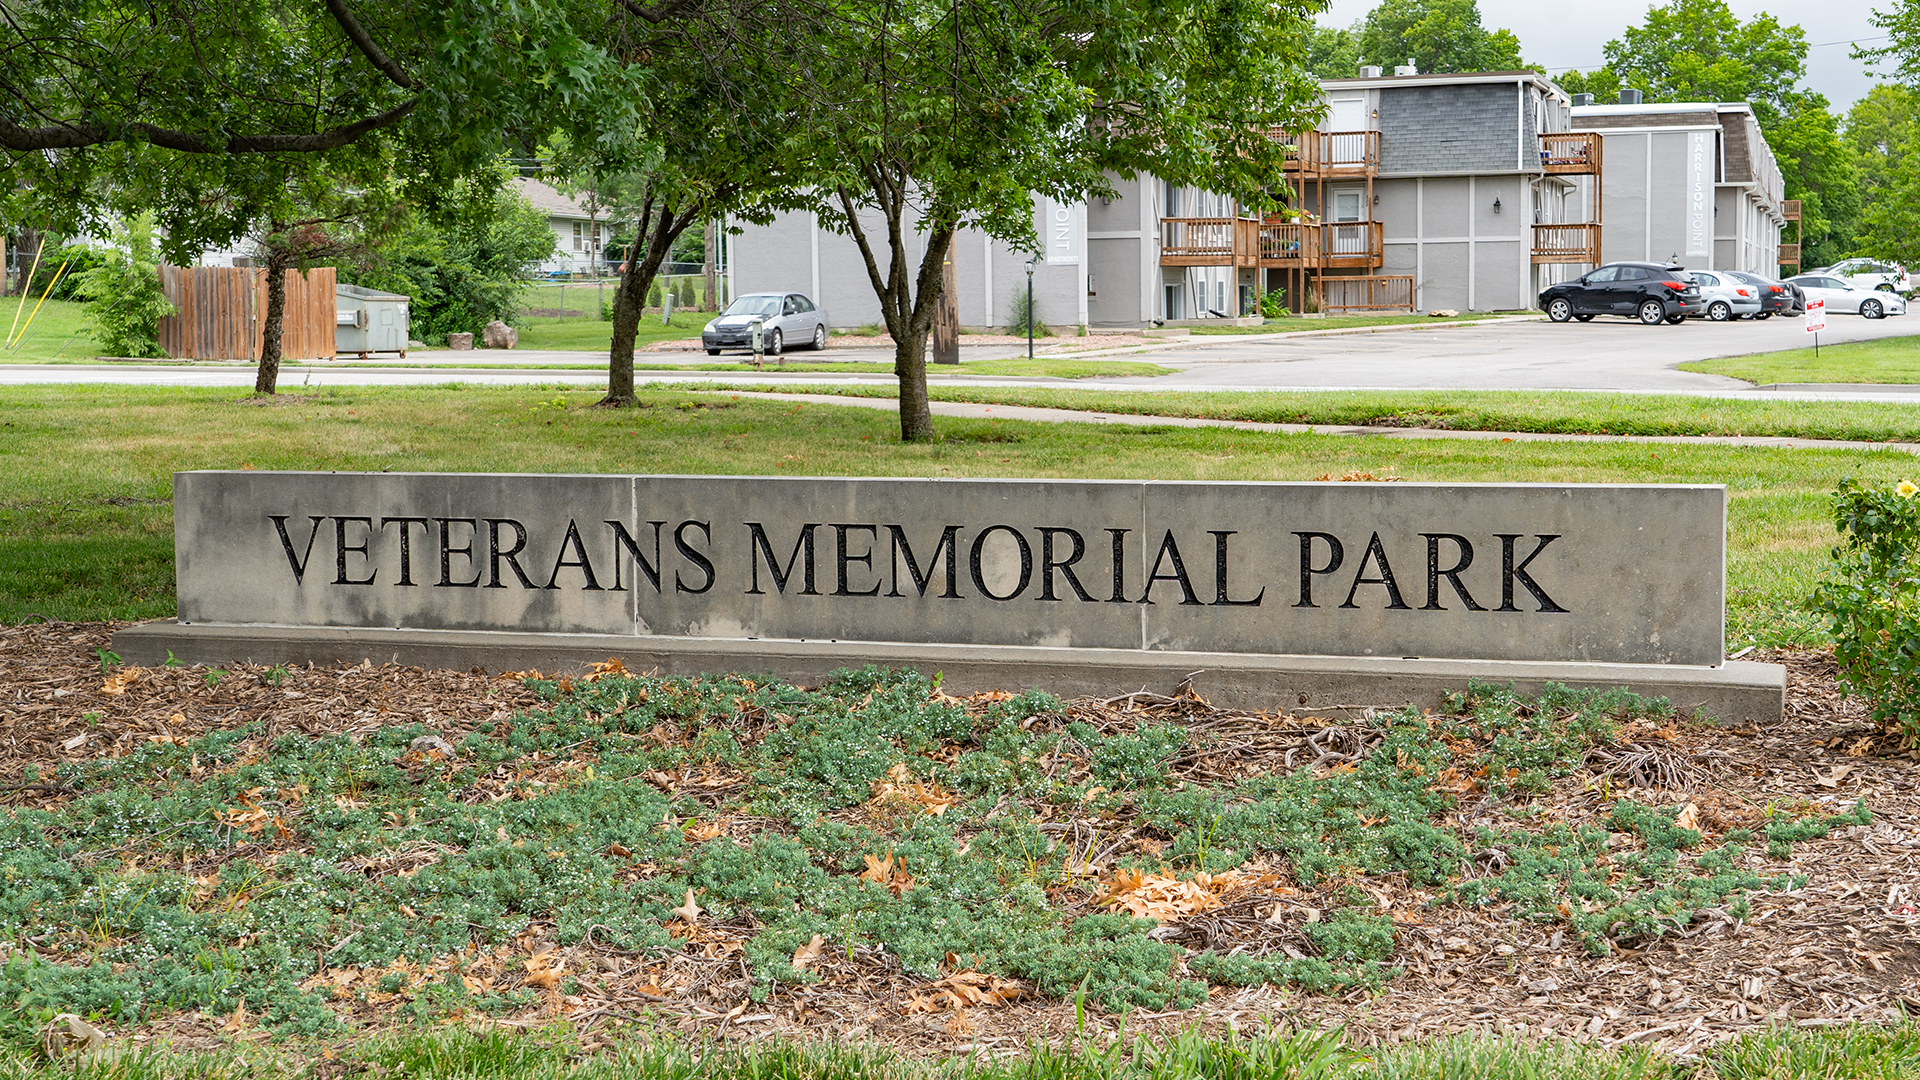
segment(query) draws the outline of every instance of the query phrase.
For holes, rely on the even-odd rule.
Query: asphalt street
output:
[[[1563,324],[1532,320],[1422,327],[1387,332],[1194,338],[1126,356],[1177,369],[1176,373],[1152,378],[1050,379],[991,377],[931,369],[933,383],[959,385],[1053,385],[1115,390],[1391,389],[1512,389],[1609,391],[1742,397],[1764,395],[1811,399],[1920,400],[1920,388],[1799,387],[1757,388],[1732,378],[1678,371],[1682,362],[1806,347],[1812,340],[1800,319],[1646,326],[1625,319]],[[287,364],[279,382],[284,391],[308,386],[478,384],[605,385],[602,370],[535,366],[604,364],[605,354],[581,353],[413,353],[403,367],[377,367],[358,360]],[[0,384],[103,383],[146,385],[247,386],[254,379],[250,364],[115,364],[85,365],[0,365]],[[874,362],[872,374],[801,374],[741,367],[738,371],[640,372],[642,382],[688,381],[795,386],[893,382],[888,350],[835,346],[818,358]],[[1920,315],[1872,321],[1842,315],[1832,317],[1821,345],[1920,334]],[[710,362],[703,353],[643,353],[643,364]],[[1017,351],[1006,346],[969,346],[967,358],[1003,357]],[[814,359],[813,353],[795,352],[793,361]]]

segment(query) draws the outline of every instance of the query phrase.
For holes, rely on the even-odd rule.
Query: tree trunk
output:
[[[15,246],[15,256],[18,273],[11,295],[27,295],[31,290],[31,276],[34,259],[39,255],[44,239],[43,234],[37,230],[23,228],[18,235],[18,242]]]
[[[274,395],[277,391],[277,379],[281,362],[286,295],[286,273],[292,256],[284,247],[269,245],[266,266],[267,301],[263,319],[262,345],[254,393],[261,395]]]
[[[621,277],[612,315],[608,394],[597,404],[607,407],[631,407],[637,404],[634,382],[635,342],[646,295],[673,243],[703,208],[698,204],[677,216],[670,205],[662,203],[656,215],[652,199],[643,204],[634,240],[627,253],[626,268]],[[646,245],[644,258],[639,255],[642,243]]]

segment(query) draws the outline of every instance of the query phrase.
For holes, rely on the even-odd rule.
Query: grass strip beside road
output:
[[[1191,328],[1194,336],[1235,336],[1334,330],[1419,324],[1442,324],[1474,322],[1524,313],[1518,312],[1471,312],[1453,316],[1435,317],[1424,315],[1370,315],[1311,317],[1291,316],[1267,320],[1261,325],[1246,327],[1224,326],[1195,326]]]
[[[1821,641],[1824,631],[1802,602],[1834,542],[1830,495],[1842,476],[1887,483],[1920,473],[1920,464],[1904,451],[1775,450],[1727,446],[1399,440],[1185,428],[940,419],[934,444],[902,445],[894,415],[884,411],[718,397],[676,389],[645,388],[640,410],[592,409],[601,391],[554,387],[333,388],[259,403],[231,389],[103,386],[42,386],[0,389],[0,622],[33,614],[59,619],[152,618],[173,613],[172,472],[193,469],[516,472],[838,476],[1144,478],[1175,480],[1306,480],[1359,472],[1436,482],[1724,483],[1729,491],[1728,624],[1729,646]]]
[[[1910,336],[1824,346],[1816,352],[1811,348],[1690,362],[1678,365],[1680,370],[1728,376],[1761,385],[1781,383],[1851,384],[1920,384],[1920,334]]]
[[[1658,436],[1766,436],[1882,442],[1920,442],[1920,411],[1904,403],[1765,400],[1561,391],[1332,391],[1304,390],[1213,391],[1106,390],[1016,386],[934,386],[929,389],[932,400],[1054,408],[1087,412],[1341,427],[1371,426],[1450,430]],[[896,390],[890,385],[752,386],[712,384],[718,390],[895,398]]]

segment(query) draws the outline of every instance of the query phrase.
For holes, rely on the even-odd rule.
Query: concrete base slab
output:
[[[1784,711],[1785,669],[1780,665],[1734,661],[1715,667],[1662,665],[1262,655],[1102,649],[777,640],[758,640],[206,624],[151,622],[117,632],[112,647],[127,663],[154,667],[172,657],[183,663],[331,664],[368,662],[445,669],[572,671],[617,656],[630,670],[676,676],[721,671],[771,675],[803,684],[816,683],[838,668],[870,664],[938,671],[948,692],[1040,688],[1062,697],[1121,694],[1141,689],[1171,696],[1186,684],[1217,705],[1256,710],[1305,709],[1322,711],[1411,704],[1430,709],[1472,679],[1513,683],[1524,692],[1535,692],[1550,681],[1576,687],[1624,687],[1643,695],[1668,697],[1684,712],[1698,711],[1730,723],[1777,721]]]

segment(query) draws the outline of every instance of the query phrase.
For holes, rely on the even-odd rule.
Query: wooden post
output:
[[[704,227],[704,263],[703,268],[705,293],[703,311],[718,311],[717,290],[716,246],[718,239],[714,221],[709,218]],[[817,303],[819,298],[812,298]]]
[[[957,235],[950,243],[943,263],[941,292],[937,299],[933,328],[932,362],[938,364],[959,365],[959,308],[956,257]]]

